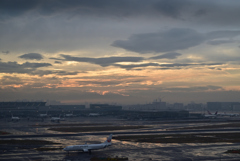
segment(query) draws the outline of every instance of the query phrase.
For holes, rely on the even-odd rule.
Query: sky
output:
[[[142,104],[151,102],[156,99],[171,103],[177,102],[182,103],[187,103],[191,102],[202,103],[218,101],[225,102],[240,102],[240,96],[240,5],[240,1],[230,0],[118,0],[0,0],[0,101],[39,101],[58,102],[69,104],[101,103],[120,104]]]

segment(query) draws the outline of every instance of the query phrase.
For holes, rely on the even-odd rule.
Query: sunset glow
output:
[[[192,101],[196,102],[219,101],[239,101],[240,97],[240,34],[239,9],[234,6],[240,6],[240,1],[227,1],[221,0],[205,1],[189,1],[185,0],[176,2],[163,0],[155,1],[115,1],[111,2],[103,0],[103,5],[97,5],[93,2],[78,1],[74,2],[52,0],[54,1],[32,1],[27,6],[19,1],[15,2],[15,7],[8,2],[1,8],[0,53],[0,95],[1,101],[31,100],[55,100],[63,103],[78,104],[89,102],[95,103],[114,102],[121,104],[145,103],[161,97],[166,102],[181,102],[186,103]]]

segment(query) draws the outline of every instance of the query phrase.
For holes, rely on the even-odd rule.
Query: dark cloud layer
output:
[[[37,6],[40,1],[32,0],[1,0],[0,3],[0,10],[1,18],[7,17],[18,16],[23,14],[33,9]]]
[[[54,58],[50,58],[64,61],[68,61],[85,62],[99,65],[103,67],[109,66],[113,66],[122,68],[128,70],[129,70],[136,68],[153,67],[159,67],[164,70],[167,69],[175,69],[183,67],[187,67],[200,66],[198,67],[205,66],[214,66],[223,65],[223,63],[167,63],[169,64],[149,63],[134,64],[124,65],[118,63],[125,62],[133,63],[136,62],[142,62],[143,60],[147,60],[142,57],[113,57],[99,58],[79,57],[73,57],[69,55],[60,55],[65,59]],[[182,54],[178,53],[167,53],[162,55],[154,57],[150,57],[149,60],[154,59],[175,59]]]
[[[156,4],[154,5],[154,9],[156,9],[156,11],[163,15],[168,16],[166,17],[171,17],[176,19],[181,18],[181,14],[182,10],[190,7],[191,2],[188,0],[178,1],[180,0],[170,0],[172,1],[166,0],[159,0],[161,1],[156,1]]]
[[[13,85],[11,84],[19,85],[23,84],[23,80],[22,82],[21,78],[14,76],[3,76],[0,80],[0,85]]]
[[[43,56],[41,54],[37,53],[30,53],[26,54],[19,56],[19,58],[31,60],[39,60],[43,59]]]
[[[86,62],[100,65],[104,67],[111,65],[115,63],[122,62],[140,62],[145,59],[142,57],[112,57],[100,58],[96,58],[80,57],[75,57],[68,55],[62,55],[64,54],[60,55],[65,59],[61,59],[65,61],[69,61]],[[53,57],[52,59],[54,59]]]
[[[25,73],[29,74],[34,71],[38,68],[43,67],[47,67],[52,66],[51,64],[47,63],[31,63],[27,62],[22,64],[18,64],[17,62],[0,62],[0,73]]]
[[[79,1],[71,0],[51,0],[47,1],[37,0],[1,0],[1,5],[0,9],[2,16],[17,16],[33,10],[37,10],[40,14],[45,15],[51,15],[60,13],[65,12],[73,11],[77,14],[82,15],[91,15],[122,16],[126,17],[129,16],[135,16],[139,14],[143,15],[150,12],[150,14],[162,14],[170,17],[177,18],[180,13],[184,8],[188,7],[188,0],[180,0],[182,1],[173,0],[170,2],[166,0],[147,0],[149,1],[141,0],[113,0],[115,1],[109,0],[103,0],[99,1],[89,0],[77,0]]]
[[[143,34],[136,34],[129,37],[128,40],[117,40],[111,44],[113,45],[111,46],[122,48],[126,50],[127,50],[144,54],[145,53],[153,53],[168,52],[187,49],[201,44],[206,41],[209,41],[221,38],[232,38],[236,36],[240,35],[240,31],[217,31],[206,33],[200,33],[192,29],[184,28],[174,28],[164,32],[149,33]]]
[[[55,70],[57,71],[51,70],[40,70],[38,69],[42,67],[46,67],[53,66],[49,63],[31,63],[27,62],[22,64],[18,64],[17,62],[0,62],[0,73],[17,73],[22,74],[37,75],[41,76],[53,74],[61,76],[70,75],[76,75],[80,72],[73,71]]]
[[[48,70],[38,70],[34,71],[28,74],[35,75],[37,75],[41,76],[53,74],[61,76],[70,75],[76,75],[80,72],[71,72],[60,70],[56,71]]]
[[[10,53],[9,51],[2,51],[2,53],[6,54],[6,55]]]
[[[183,55],[179,53],[176,53],[172,52],[174,53],[168,53],[161,55],[153,57],[148,58],[150,59],[176,59],[177,57]]]
[[[224,89],[220,86],[206,85],[208,86],[197,86],[193,87],[181,88],[168,88],[168,90],[176,92],[194,92],[207,91],[211,91],[220,90]]]
[[[205,0],[198,1],[186,0],[170,0],[130,0],[103,0],[99,1],[89,0],[51,0],[47,1],[39,0],[1,0],[0,5],[0,19],[8,19],[6,18],[22,15],[35,10],[35,11],[44,16],[48,16],[53,15],[64,13],[69,13],[73,15],[84,15],[101,16],[116,17],[149,16],[158,18],[165,17],[169,17],[175,19],[186,19],[195,20],[192,18],[200,18],[204,20],[208,21],[212,20],[213,23],[221,23],[228,22],[239,23],[237,18],[240,12],[238,7],[240,3],[239,1],[230,0],[226,1],[222,0],[211,0],[213,1]]]
[[[150,33],[142,34],[137,34],[133,35],[126,40],[118,40],[114,42],[113,42],[112,46],[123,48],[127,50],[136,52],[141,53],[153,53],[166,52],[185,49],[201,44],[205,40],[204,35],[203,35],[192,29],[175,28],[165,32]]]
[[[232,40],[210,40],[212,41],[208,41],[207,44],[213,45],[217,45],[229,43],[233,43],[236,41]]]
[[[164,64],[152,63],[142,63],[144,64],[140,64],[126,65],[114,64],[114,66],[115,66],[126,69],[126,70],[130,70],[135,68],[152,67],[159,67],[158,69],[164,70],[169,69],[180,69],[188,67],[198,67],[209,66],[213,66],[224,65],[221,63],[197,63],[187,64],[181,63],[183,64],[177,63]]]

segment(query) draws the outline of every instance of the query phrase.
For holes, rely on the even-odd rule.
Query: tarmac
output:
[[[59,123],[51,123],[49,118],[43,121],[35,119],[30,121],[22,119],[18,122],[10,122],[7,120],[0,120],[0,131],[6,131],[12,133],[9,135],[0,135],[0,139],[40,139],[54,142],[60,144],[52,145],[46,145],[45,147],[63,147],[70,145],[85,144],[85,142],[92,143],[102,143],[111,132],[113,136],[120,135],[126,135],[130,134],[133,135],[156,134],[181,133],[198,133],[200,134],[208,132],[240,132],[240,128],[216,129],[188,130],[169,130],[174,128],[185,127],[208,125],[222,124],[223,122],[212,121],[210,122],[197,123],[189,121],[188,123],[179,123],[179,120],[175,120],[170,122],[138,121],[131,121],[123,120],[112,117],[100,117],[96,118],[84,117],[78,118],[66,118],[66,120]],[[240,154],[232,154],[224,153],[228,150],[233,149],[239,149],[240,143],[201,143],[181,144],[143,143],[124,141],[112,140],[112,146],[100,150],[92,151],[91,155],[81,152],[73,152],[68,155],[67,153],[60,149],[52,151],[38,151],[32,148],[26,149],[17,148],[13,146],[1,146],[0,151],[0,160],[14,161],[31,160],[44,160],[83,161],[90,161],[91,158],[96,157],[108,157],[112,158],[116,157],[125,157],[132,161],[146,161],[151,160],[160,161],[184,161],[221,160],[223,161],[240,160]],[[73,133],[63,133],[48,130],[48,127],[32,126],[30,125],[37,125],[46,124],[59,125],[64,123],[110,123],[114,125],[148,125],[150,128],[143,129],[125,130],[117,131],[95,132]]]

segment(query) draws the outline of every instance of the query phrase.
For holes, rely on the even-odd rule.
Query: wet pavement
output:
[[[88,161],[93,157],[109,157],[113,158],[117,156],[120,157],[126,157],[131,161],[146,161],[150,160],[161,161],[203,161],[210,160],[223,161],[240,160],[240,154],[235,154],[223,153],[228,150],[233,149],[239,149],[240,143],[206,143],[172,144],[150,143],[139,143],[124,141],[113,140],[112,141],[112,146],[103,149],[92,151],[91,155],[81,152],[70,152],[69,156],[64,150],[44,151],[38,151],[34,149],[29,149],[13,148],[5,146],[0,148],[0,160],[14,161],[35,160],[48,160],[79,161]],[[82,118],[69,118],[59,123],[51,123],[50,119],[46,119],[42,122],[37,120],[28,121],[26,120],[22,120],[18,122],[9,122],[5,120],[0,120],[0,131],[6,131],[11,133],[11,135],[30,135],[63,134],[60,132],[46,130],[50,127],[34,127],[30,125],[49,124],[57,124],[55,125],[70,123],[108,123],[110,122],[115,125],[148,125],[149,127],[145,129],[123,130],[118,132],[127,132],[165,131],[174,128],[195,126],[197,123],[175,123],[173,122],[169,123],[163,122],[131,121],[119,120],[115,118],[111,117],[106,118],[102,117],[96,118],[84,117]],[[43,146],[46,147],[64,147],[69,145],[84,144],[87,142],[87,144],[104,142],[108,135],[95,135],[92,132],[91,135],[73,136],[46,137],[40,138],[21,138],[24,139],[36,139],[52,141],[59,144]],[[224,122],[210,122],[208,123],[198,123],[197,126],[220,124]],[[234,130],[238,132],[238,129]]]

